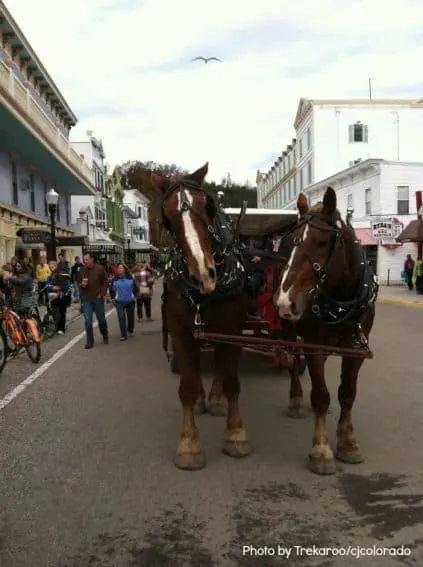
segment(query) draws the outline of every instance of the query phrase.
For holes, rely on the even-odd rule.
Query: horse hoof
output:
[[[314,459],[316,458],[309,457],[308,466],[309,470],[315,474],[322,475],[330,475],[334,474],[337,470],[336,463],[334,459],[326,459],[320,458]]]
[[[194,415],[201,415],[205,413],[206,413],[206,405],[204,400],[197,400],[197,401],[195,404],[193,411]]]
[[[190,470],[192,471],[196,470],[200,470],[204,468],[206,464],[205,454],[201,451],[198,453],[176,453],[174,459],[174,463],[177,468],[183,470]]]
[[[211,416],[218,417],[225,417],[227,413],[227,406],[225,403],[219,402],[209,402],[208,409],[208,411]]]
[[[306,412],[304,407],[288,407],[286,412],[287,416],[293,419],[302,419],[306,417]]]
[[[242,458],[247,456],[251,454],[251,449],[250,445],[248,441],[237,441],[225,440],[223,444],[222,451],[224,454],[233,458]]]
[[[363,463],[365,459],[362,456],[359,450],[348,450],[336,449],[335,456],[337,460],[347,464],[358,464]]]

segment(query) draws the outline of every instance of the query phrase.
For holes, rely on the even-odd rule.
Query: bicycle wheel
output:
[[[40,342],[41,340],[36,321],[33,319],[27,319],[23,321],[23,329],[25,334],[26,340],[25,345],[25,349],[31,361],[36,364],[40,361],[41,355],[41,347]]]
[[[2,322],[1,329],[6,339],[6,349],[7,355],[11,355],[15,354],[18,350],[18,346],[13,339],[12,335],[12,331],[11,327],[7,324],[6,320],[3,319]]]
[[[44,333],[47,338],[51,338],[55,336],[56,330],[56,324],[55,320],[53,316],[50,312],[47,312],[44,317],[42,322],[43,330]]]
[[[7,338],[4,332],[3,328],[0,327],[0,373],[2,372],[7,361],[8,348],[7,343]]]

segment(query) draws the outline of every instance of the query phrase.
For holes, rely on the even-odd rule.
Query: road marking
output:
[[[393,298],[385,296],[378,296],[377,300],[381,303],[394,304],[412,308],[422,309],[423,307],[423,302],[405,300]]]
[[[58,360],[76,345],[80,340],[86,336],[85,330],[83,331],[68,342],[65,346],[60,349],[49,359],[40,366],[30,375],[7,394],[4,398],[0,399],[0,411],[6,407],[41,376]],[[106,318],[107,318],[114,313],[114,309],[106,313]],[[98,328],[98,322],[94,322],[93,328]]]

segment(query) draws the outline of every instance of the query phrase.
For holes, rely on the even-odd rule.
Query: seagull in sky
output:
[[[191,60],[193,61],[202,60],[206,65],[209,61],[213,61],[222,62],[222,60],[216,57],[211,57],[207,58],[200,56],[193,59]]]

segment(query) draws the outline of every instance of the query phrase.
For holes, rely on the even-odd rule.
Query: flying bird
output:
[[[213,61],[222,62],[219,58],[215,57],[211,57],[207,58],[200,56],[193,59],[191,60],[193,61],[202,60],[206,65],[209,61]]]

